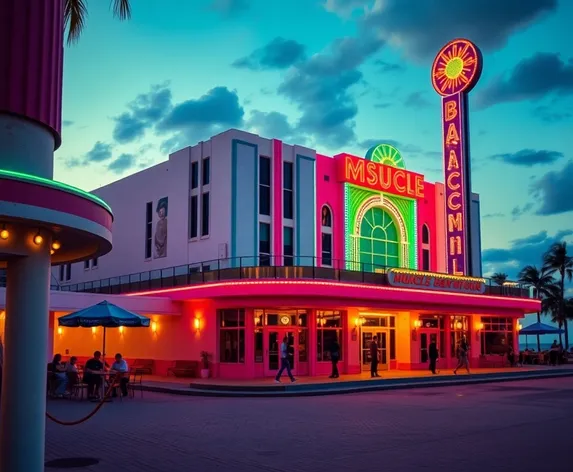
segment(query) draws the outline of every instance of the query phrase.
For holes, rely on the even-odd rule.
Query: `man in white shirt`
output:
[[[121,376],[119,380],[121,392],[124,397],[128,395],[128,391],[127,386],[129,382],[129,370],[127,362],[123,359],[121,354],[117,353],[115,356],[115,361],[110,368],[110,372],[112,380],[116,378],[120,374]],[[117,397],[117,392],[115,388],[112,396]]]

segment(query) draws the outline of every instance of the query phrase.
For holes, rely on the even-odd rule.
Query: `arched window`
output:
[[[360,225],[359,249],[360,257],[360,261],[363,265],[363,270],[368,271],[373,271],[387,267],[400,267],[400,261],[399,255],[400,251],[400,239],[396,224],[390,215],[382,208],[376,207],[370,209],[365,213]]]
[[[429,229],[426,223],[422,227],[422,270],[426,271],[430,271],[430,238]]]
[[[333,234],[332,229],[332,213],[330,209],[327,205],[324,205],[321,210],[321,266],[332,266],[333,243],[332,238]]]

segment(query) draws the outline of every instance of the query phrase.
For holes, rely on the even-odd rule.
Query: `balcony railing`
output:
[[[220,259],[108,278],[100,280],[73,284],[63,284],[57,288],[63,291],[114,294],[122,294],[179,287],[221,281],[264,279],[301,279],[324,280],[371,284],[389,286],[387,272],[391,267],[352,261],[312,257],[262,255]],[[486,295],[491,295],[529,298],[530,292],[528,288],[520,284],[497,285],[490,279],[486,278]],[[436,274],[428,271],[428,275]]]

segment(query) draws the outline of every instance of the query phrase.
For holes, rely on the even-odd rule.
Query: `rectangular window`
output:
[[[64,281],[65,275],[65,265],[60,265],[59,268],[59,281],[62,282]]]
[[[259,159],[259,214],[270,216],[271,202],[271,163],[270,158],[261,156]]]
[[[84,260],[84,270],[89,270],[90,266],[90,260],[86,260],[85,262]]]
[[[284,162],[283,165],[283,217],[289,219],[293,219],[293,164],[290,162]]]
[[[430,269],[430,251],[427,249],[423,249],[422,252],[422,270],[425,271],[429,271]]]
[[[208,157],[203,159],[202,164],[202,185],[204,186],[209,185],[210,181],[210,158]]]
[[[332,266],[332,234],[328,233],[322,233],[321,241],[322,245],[322,266]]]
[[[289,227],[284,227],[283,234],[283,262],[284,266],[292,266],[294,261],[293,260],[294,253],[293,236],[293,228]]]
[[[198,196],[195,195],[190,198],[189,221],[189,237],[190,239],[198,237]]]
[[[198,187],[199,183],[199,166],[198,162],[192,162],[191,165],[190,175],[191,185],[191,189],[194,189]]]
[[[227,309],[225,310],[218,310],[219,320],[219,335],[220,344],[219,361],[222,363],[244,363],[245,349],[245,309]]]
[[[94,258],[93,260],[92,258],[92,268],[97,268],[98,266],[98,258]]]
[[[332,347],[335,341],[339,343],[339,360],[343,360],[342,341],[342,319],[341,312],[337,311],[317,311],[317,361],[330,361],[331,357]]]
[[[201,225],[201,236],[209,236],[210,216],[210,196],[209,192],[207,192],[202,194],[201,199],[202,197],[202,211],[201,218],[202,216]]]
[[[482,354],[487,355],[498,354],[503,355],[507,354],[509,347],[513,347],[513,341],[514,337],[513,328],[513,322],[512,318],[494,317],[482,317],[481,320],[484,326],[480,333],[481,335]]]
[[[259,223],[259,266],[270,266],[270,250],[271,246],[270,233],[270,224],[266,223]]]
[[[150,259],[152,256],[152,235],[153,213],[153,202],[146,202],[146,214],[145,237],[145,259]]]
[[[65,281],[70,281],[71,279],[71,271],[72,267],[71,264],[66,264],[65,269]]]

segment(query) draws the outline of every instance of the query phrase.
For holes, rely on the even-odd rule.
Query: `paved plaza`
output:
[[[453,472],[483,472],[489,469],[510,472],[537,472],[549,470],[572,470],[573,464],[573,377],[503,383],[314,397],[268,398],[206,398],[144,393],[144,398],[108,404],[93,418],[79,426],[65,427],[49,422],[47,426],[46,460],[73,457],[90,457],[100,459],[99,464],[75,470],[140,472],[215,471],[331,472],[359,470]],[[65,401],[49,401],[48,408],[51,413],[62,419],[69,420],[82,417],[94,404]],[[64,469],[46,468],[51,471]]]

